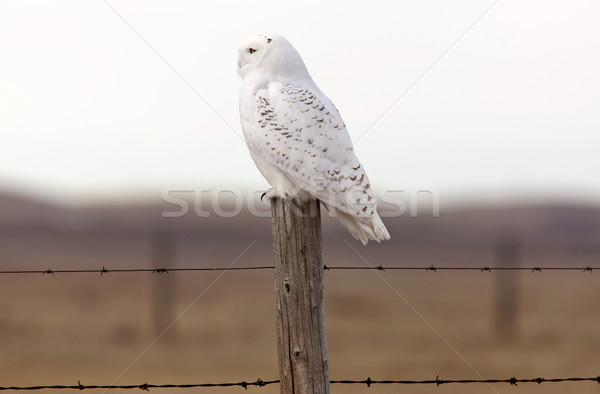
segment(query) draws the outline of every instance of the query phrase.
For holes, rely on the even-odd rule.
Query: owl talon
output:
[[[269,200],[275,199],[279,197],[280,196],[274,188],[270,188],[270,189],[263,193],[261,197],[261,202],[265,197]]]
[[[264,192],[261,196],[260,200],[263,201],[263,199],[265,196],[269,199],[276,197],[276,193],[273,188],[270,189]]]

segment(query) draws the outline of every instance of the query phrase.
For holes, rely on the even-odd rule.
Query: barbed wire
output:
[[[445,271],[474,271],[491,273],[493,271],[527,271],[540,273],[543,271],[577,271],[593,273],[594,270],[600,270],[600,267],[584,266],[533,266],[505,267],[483,266],[394,266],[332,266],[324,265],[324,271],[345,270],[367,270],[390,271],[396,270],[411,271],[428,271],[432,272]],[[8,270],[0,270],[0,275],[4,274],[8,275],[13,274],[46,274],[50,275],[59,274],[85,274],[94,273],[102,275],[112,273],[142,273],[167,274],[171,272],[202,271],[233,271],[266,270],[274,269],[273,265],[267,266],[227,267],[198,267],[176,268],[141,268],[119,269],[110,269],[103,267],[100,269],[54,269]]]
[[[504,379],[441,379],[438,374],[435,379],[425,380],[373,380],[369,377],[364,380],[333,380],[329,382],[332,384],[365,384],[369,387],[374,384],[434,384],[437,386],[444,384],[459,384],[482,383],[486,384],[497,383],[508,383],[511,385],[516,386],[520,383],[538,383],[577,382],[590,381],[600,383],[600,376],[588,378],[580,378],[576,377],[568,378],[555,378],[547,379],[542,377],[527,379],[519,379],[515,377]]]
[[[0,387],[0,391],[13,390],[27,390],[31,391],[35,390],[52,389],[74,389],[78,390],[93,389],[140,389],[148,392],[150,388],[188,388],[211,387],[230,387],[239,386],[246,389],[250,386],[255,386],[262,387],[267,385],[279,383],[279,380],[267,381],[263,381],[260,378],[253,382],[248,382],[244,381],[232,383],[210,383],[188,384],[163,384],[161,385],[145,383],[137,385],[83,385],[79,380],[76,385],[59,385],[37,386],[16,386]]]
[[[394,266],[346,266],[329,266],[325,265],[324,270],[377,270],[381,271],[392,270],[422,270],[435,272],[447,270],[450,271],[477,271],[481,272],[504,271],[528,271],[532,272],[553,271],[579,271],[592,273],[595,270],[600,269],[600,267],[584,266],[586,267],[578,266],[529,266],[509,267],[479,266],[436,266],[432,265],[428,266],[406,266],[402,267]]]
[[[525,379],[520,379],[515,377],[504,379],[441,379],[438,374],[435,379],[423,380],[374,380],[369,377],[363,380],[331,380],[330,384],[360,384],[369,387],[376,384],[401,384],[406,385],[425,384],[429,385],[434,384],[438,386],[445,384],[478,384],[507,383],[513,386],[518,386],[519,383],[535,383],[582,382],[586,381],[600,383],[600,376],[593,377],[545,378],[540,377]],[[76,385],[18,386],[12,386],[0,387],[0,391],[15,390],[30,391],[48,389],[73,389],[77,390],[94,389],[137,389],[148,391],[152,388],[191,388],[208,387],[233,387],[238,386],[246,389],[251,386],[262,387],[269,385],[280,383],[280,380],[274,380],[264,381],[260,378],[255,381],[251,382],[244,381],[231,383],[209,383],[187,384],[153,384],[145,383],[137,385],[85,385],[78,381]]]
[[[100,269],[61,269],[55,270],[50,268],[46,269],[18,270],[0,270],[0,274],[48,274],[50,275],[66,273],[75,274],[94,273],[98,273],[101,275],[112,273],[140,273],[145,272],[159,274],[163,274],[171,272],[194,271],[240,271],[255,270],[274,269],[274,266],[250,266],[248,267],[198,267],[176,268],[142,268],[120,269],[108,269],[104,267]]]

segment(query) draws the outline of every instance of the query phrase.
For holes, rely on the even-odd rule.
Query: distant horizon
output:
[[[453,188],[431,191],[424,188],[406,189],[380,187],[376,186],[374,191],[380,202],[382,196],[393,203],[397,201],[410,207],[411,198],[417,198],[422,203],[418,209],[423,210],[423,204],[428,205],[435,194],[439,201],[439,209],[460,209],[468,207],[522,206],[579,206],[600,207],[600,190],[594,191],[584,188],[575,187],[561,192],[555,190],[526,188],[507,190],[496,190],[492,188],[466,189]],[[124,189],[118,192],[105,189],[87,190],[77,193],[65,193],[58,190],[53,191],[42,187],[38,189],[29,185],[20,186],[0,184],[0,199],[9,198],[32,200],[42,203],[65,206],[124,205],[139,203],[156,204],[162,202],[168,203],[164,197],[165,193],[175,199],[190,201],[198,201],[198,187],[182,185],[167,187],[155,187]],[[246,185],[240,186],[214,185],[203,185],[200,197],[204,202],[212,198],[212,193],[222,193],[220,200],[226,203],[237,199],[246,207],[252,198],[258,203],[260,194],[268,189],[268,185],[253,187]]]

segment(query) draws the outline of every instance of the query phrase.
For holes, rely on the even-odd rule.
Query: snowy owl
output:
[[[355,238],[366,244],[369,239],[379,241],[389,239],[389,234],[376,210],[376,200],[364,168],[354,153],[351,140],[340,114],[325,94],[321,92],[309,74],[301,57],[292,45],[283,36],[273,33],[264,33],[253,38],[238,50],[238,73],[243,79],[240,90],[240,117],[244,134],[251,156],[259,170],[273,188],[268,194],[269,198],[281,197],[302,200],[313,198],[320,200],[324,205]]]

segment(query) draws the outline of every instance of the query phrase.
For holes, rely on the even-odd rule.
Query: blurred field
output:
[[[0,385],[87,384],[127,384],[198,383],[278,378],[275,335],[272,271],[243,271],[226,273],[110,274],[9,276],[0,274]],[[327,326],[331,379],[421,379],[480,378],[465,361],[486,378],[596,376],[600,374],[600,273],[569,272],[517,273],[518,309],[515,338],[501,340],[494,322],[500,273],[329,271],[325,273]],[[257,241],[235,266],[272,265],[269,218],[255,219],[246,214],[230,219],[188,217],[161,220],[159,205],[85,207],[77,210],[45,205],[12,197],[0,199],[0,268],[99,268],[152,267],[164,262],[176,267],[229,265],[252,241]],[[509,207],[443,212],[438,220],[430,217],[385,219],[394,240],[365,248],[353,241],[352,245],[373,265],[495,265],[495,245],[506,235],[520,239],[522,265],[598,265],[600,253],[600,210],[572,207]],[[486,385],[426,386],[332,386],[333,393],[472,393],[495,392]],[[340,227],[325,217],[324,248],[326,265],[366,265],[345,242],[349,238]],[[600,393],[600,386],[594,383],[558,383],[548,384],[493,385],[497,392],[540,393]],[[191,390],[186,392],[243,392],[240,387]],[[180,315],[175,325],[148,349],[165,326]],[[278,385],[247,390],[262,393],[277,393]],[[450,343],[456,352],[430,328],[429,323]],[[154,392],[185,392],[158,389]]]

